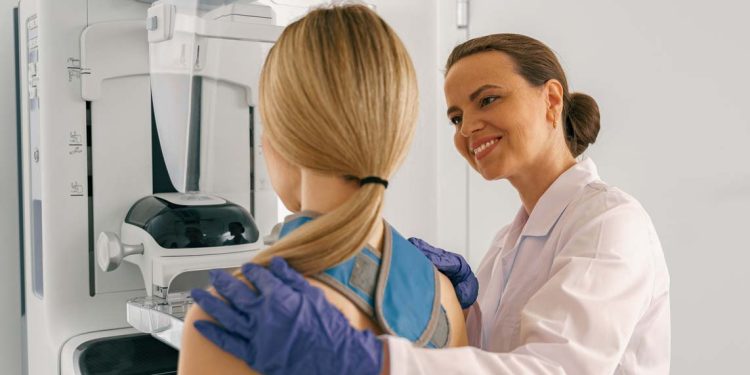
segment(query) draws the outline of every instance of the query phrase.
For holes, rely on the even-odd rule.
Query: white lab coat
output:
[[[470,312],[467,323],[471,347],[434,350],[417,348],[403,338],[387,337],[392,375],[419,374],[573,374],[635,374],[669,374],[670,341],[669,277],[661,246],[649,216],[635,199],[600,180],[594,162],[585,158],[560,176],[541,197],[530,216],[521,208],[512,223],[498,232],[477,272],[480,287],[478,300]]]

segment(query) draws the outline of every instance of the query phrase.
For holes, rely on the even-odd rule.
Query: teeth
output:
[[[490,146],[494,144],[498,141],[498,139],[494,139],[492,140],[487,142],[483,144],[472,150],[472,153],[475,155],[481,152]]]

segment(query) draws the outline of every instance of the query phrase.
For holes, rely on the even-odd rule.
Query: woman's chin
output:
[[[301,212],[301,205],[299,201],[299,200],[286,199],[282,198],[281,197],[281,201],[285,208],[289,211],[296,214]]]
[[[498,168],[481,168],[481,167],[477,169],[480,174],[485,180],[490,181],[500,180],[506,178],[505,173],[501,170],[496,169]]]
[[[498,156],[494,149],[488,154],[478,160],[472,156],[472,158],[468,163],[486,180],[496,180],[504,178],[505,174],[505,160]]]
[[[472,160],[468,160],[470,166],[475,170],[486,180],[491,181],[503,179],[507,178],[507,171],[501,160],[492,157],[492,155],[489,155],[490,157],[478,161],[474,159]]]

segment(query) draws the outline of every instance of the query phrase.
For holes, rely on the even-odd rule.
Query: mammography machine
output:
[[[18,31],[23,205],[25,368],[29,374],[166,374],[175,372],[183,315],[190,304],[189,289],[208,285],[207,269],[236,267],[249,260],[277,221],[277,201],[267,177],[259,143],[258,78],[266,53],[281,31],[270,6],[251,1],[193,0],[21,0],[15,16]]]

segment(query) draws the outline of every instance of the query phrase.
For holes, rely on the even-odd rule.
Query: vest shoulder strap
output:
[[[372,319],[378,323],[385,333],[404,337],[421,347],[440,348],[446,346],[450,337],[450,326],[446,312],[440,304],[440,288],[437,271],[429,260],[386,222],[382,256],[368,246],[364,248],[352,258],[313,277],[344,295]]]

